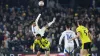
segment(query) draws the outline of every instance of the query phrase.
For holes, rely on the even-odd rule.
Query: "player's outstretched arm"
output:
[[[92,41],[92,38],[90,33],[89,31],[88,35],[91,41]]]
[[[35,43],[33,43],[33,54],[35,51]]]
[[[61,43],[63,39],[64,35],[64,33],[62,33],[59,40],[58,51],[59,53],[61,48],[62,50],[61,46]]]
[[[47,47],[49,48],[50,47],[50,43],[49,40],[46,46]]]
[[[62,39],[63,41],[64,34],[62,32],[62,36],[61,34],[59,41],[59,45],[61,45]]]
[[[35,46],[37,42],[36,38],[33,44],[33,49],[32,47],[33,50],[33,54],[35,51]]]
[[[79,46],[78,39],[76,37],[75,41],[77,45],[78,48]],[[73,37],[77,36],[76,35],[74,31],[73,33]]]

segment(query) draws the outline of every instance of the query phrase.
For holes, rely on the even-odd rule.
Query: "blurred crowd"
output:
[[[93,46],[97,48],[99,51],[100,49],[100,11],[95,8],[82,8],[80,7],[76,9],[68,8],[63,8],[59,5],[58,5],[54,7],[52,5],[50,8],[48,4],[48,7],[37,7],[31,8],[31,6],[27,6],[27,8],[23,6],[17,7],[9,7],[9,5],[5,5],[7,6],[0,6],[0,38],[0,45],[2,48],[6,48],[11,51],[21,51],[25,52],[30,50],[30,46],[33,44],[35,36],[34,38],[34,34],[33,36],[31,28],[32,22],[34,22],[38,14],[41,13],[42,15],[38,23],[40,28],[47,24],[49,22],[53,20],[53,17],[56,17],[56,22],[46,30],[45,35],[51,43],[51,51],[55,51],[57,52],[58,45],[60,36],[62,32],[67,28],[65,27],[67,23],[70,23],[71,27],[71,30],[76,31],[76,26],[77,28],[76,21],[78,20],[82,20],[84,24],[84,26],[86,26],[88,28],[92,35],[93,39],[93,44],[94,44]],[[1,40],[5,40],[3,41],[1,41]],[[2,45],[1,43],[2,42]]]

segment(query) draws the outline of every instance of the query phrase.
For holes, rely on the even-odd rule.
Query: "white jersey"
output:
[[[38,34],[40,34],[41,36],[45,36],[44,35],[46,28],[47,27],[41,27],[43,28],[39,29]]]
[[[46,28],[47,27],[44,27],[40,28],[42,29],[38,28],[38,26],[33,27],[32,25],[32,31],[35,36],[37,35],[35,34],[40,34],[41,36],[45,36],[44,35]]]
[[[39,29],[36,25],[35,28],[32,24],[31,28],[32,26],[32,31],[35,36],[36,36],[37,33],[38,35],[38,31]]]
[[[61,44],[63,37],[64,39],[65,46],[72,45],[74,45],[74,41],[68,41],[71,39],[76,36],[74,31],[68,30],[67,30],[63,32],[60,38],[59,43],[60,44]],[[76,40],[77,46],[80,46],[78,44],[78,40],[77,42]]]

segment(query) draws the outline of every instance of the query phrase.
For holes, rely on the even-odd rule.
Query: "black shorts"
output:
[[[82,45],[82,49],[90,49],[91,47],[91,42],[86,42],[88,43],[83,43]]]
[[[38,51],[42,52],[49,51],[49,48],[48,50],[46,49],[39,48]]]

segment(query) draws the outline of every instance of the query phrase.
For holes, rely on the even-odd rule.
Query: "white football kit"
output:
[[[32,28],[31,26],[33,34],[36,36],[36,34],[40,34],[41,36],[45,36],[44,35],[46,28],[45,26],[40,29],[38,25],[38,21],[41,15],[40,13],[35,21],[36,24],[35,28],[32,24]],[[50,26],[55,22],[56,18],[54,16],[53,20],[54,21],[52,21],[47,24],[49,28],[49,26]]]
[[[63,32],[59,40],[59,45],[61,45],[62,40],[64,37],[64,53],[67,53],[72,52],[73,54],[74,48],[74,41],[68,41],[77,35],[74,34],[76,33],[71,30],[67,30]],[[77,44],[77,46],[79,46],[78,41],[76,38],[75,40]]]

